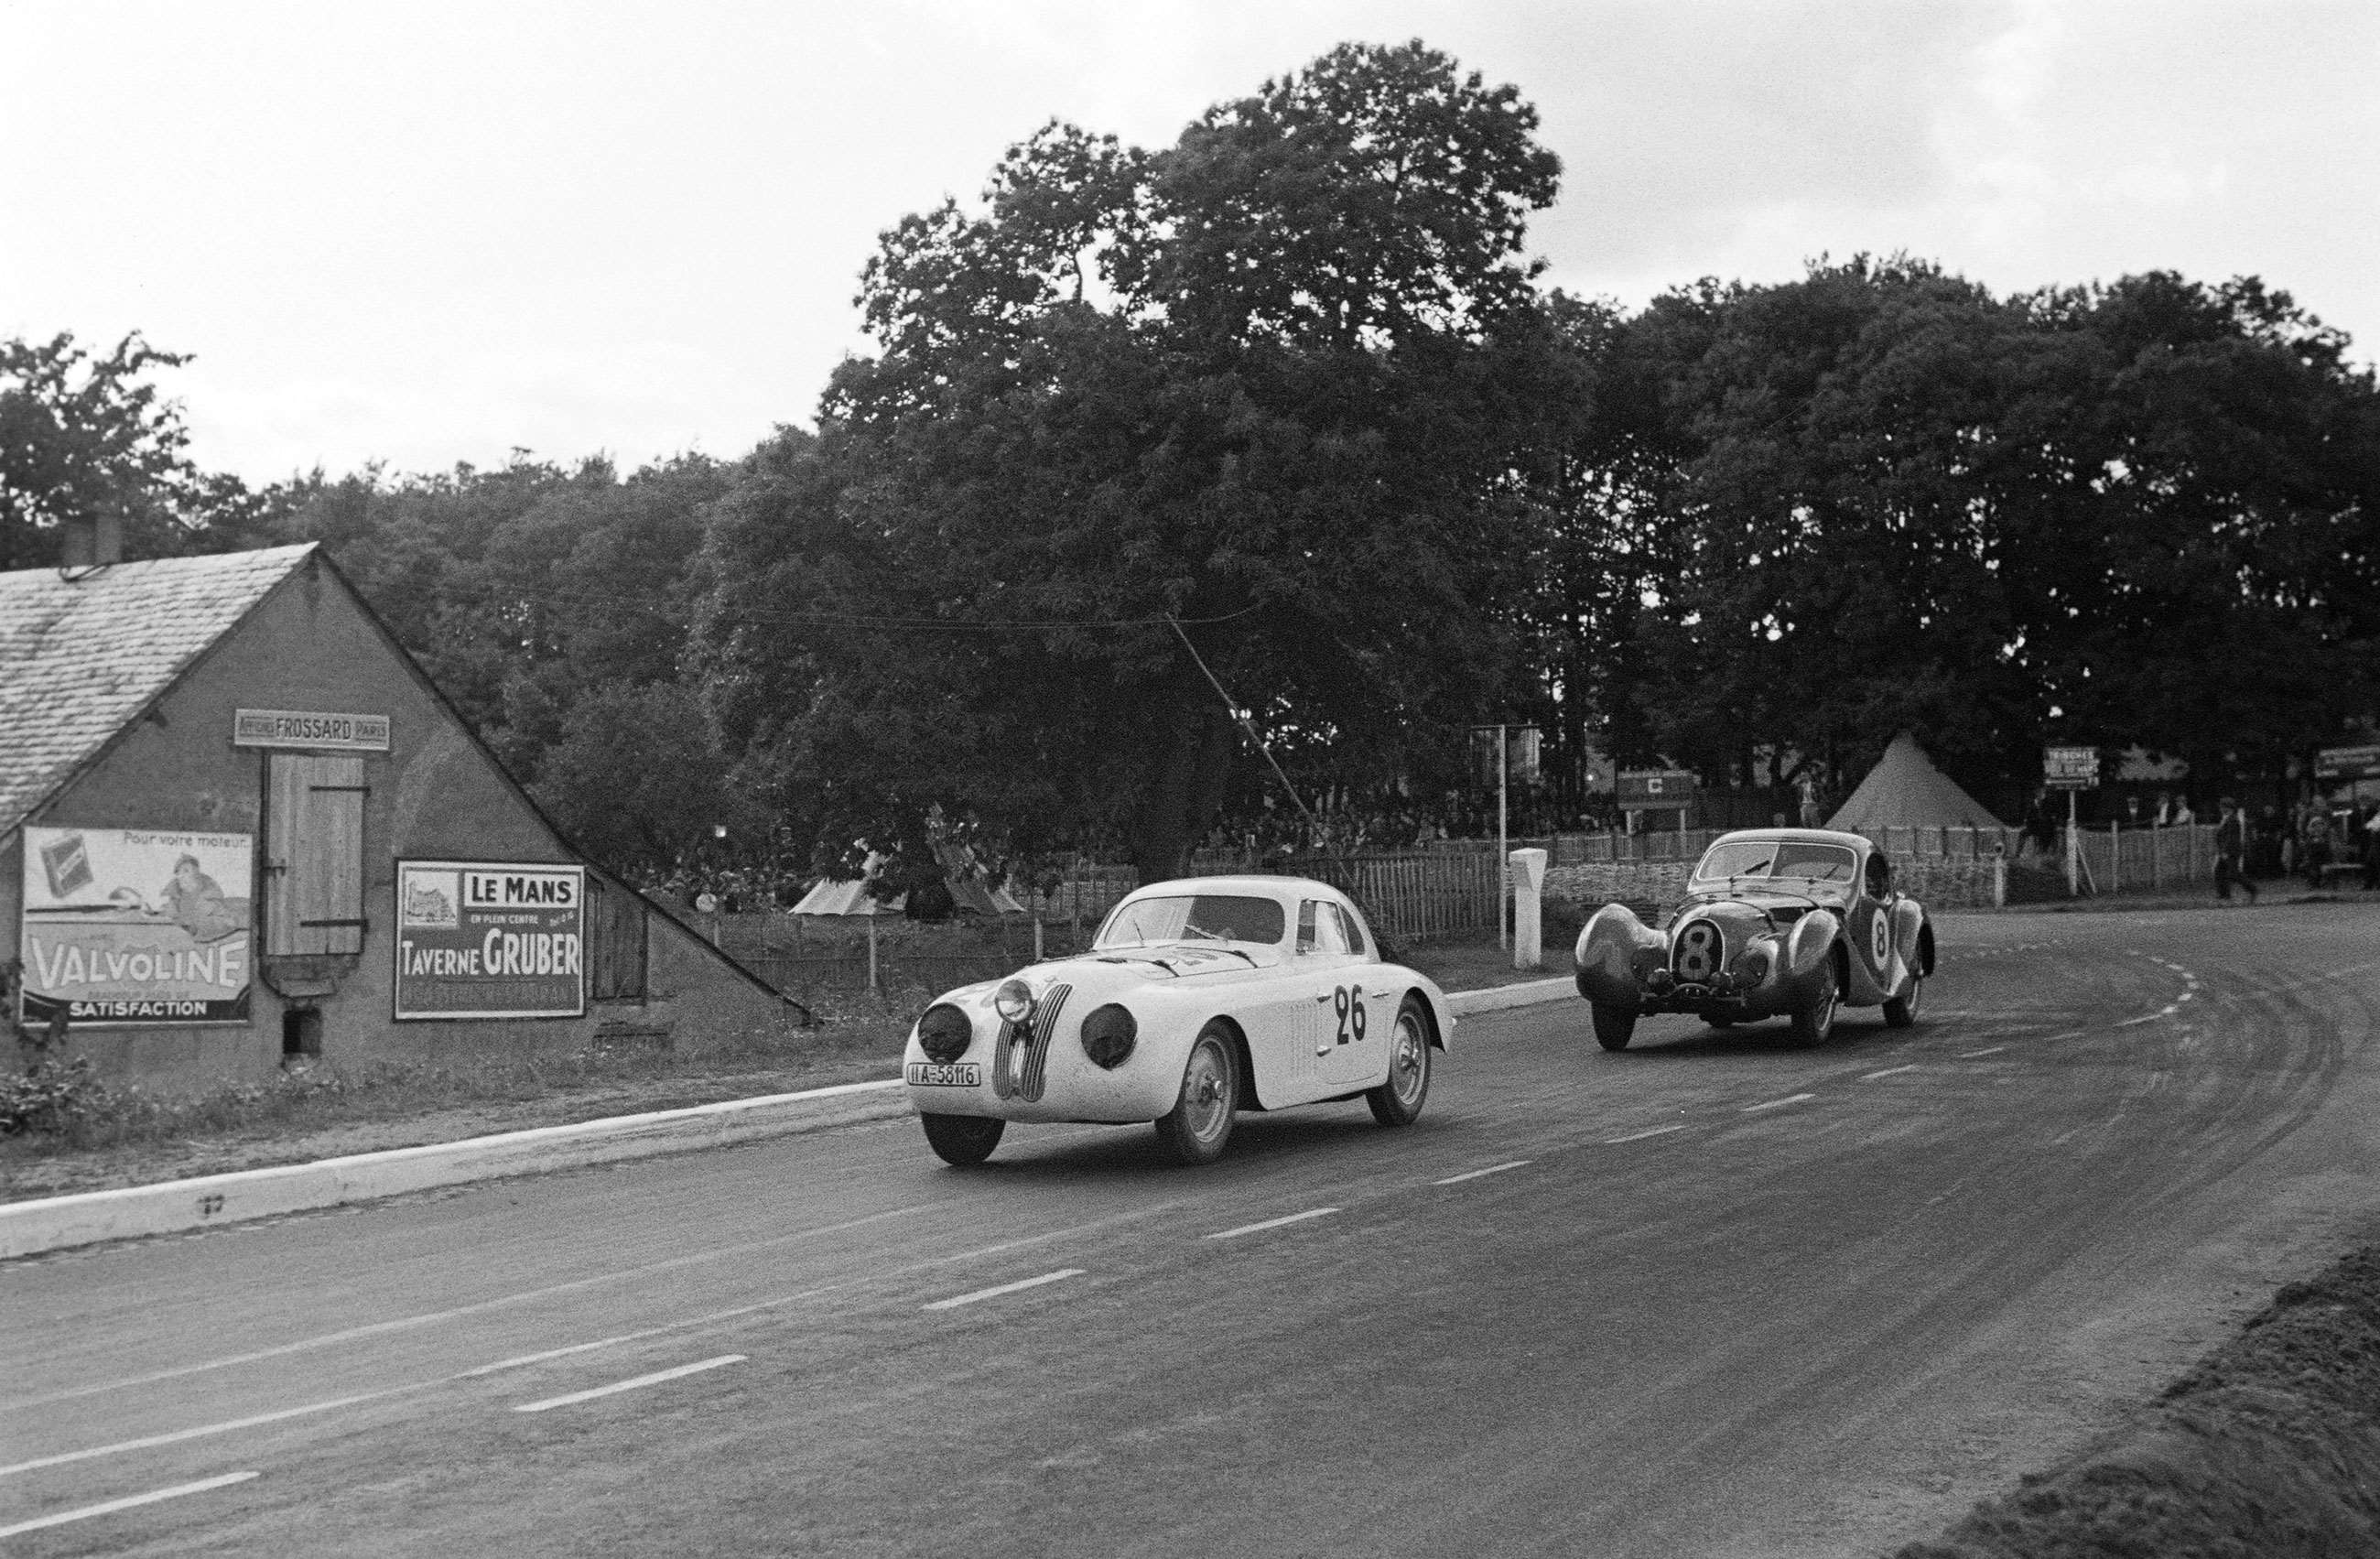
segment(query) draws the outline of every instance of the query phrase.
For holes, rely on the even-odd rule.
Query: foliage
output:
[[[1647,675],[1629,687],[1647,745],[1706,772],[1802,775],[1840,795],[1898,729],[1912,729],[1952,772],[2003,798],[2018,790],[2046,738],[2182,753],[2203,781],[2268,773],[2329,739],[2374,696],[2374,488],[2380,481],[2380,413],[2370,375],[2345,367],[2341,340],[2251,278],[2214,288],[2165,274],[2004,300],[1923,262],[1861,258],[1778,287],[1704,286],[1667,297],[1612,334],[1606,359],[1651,359],[1667,469],[1649,490],[1652,569],[1635,644]],[[1618,477],[1635,469],[1645,442],[1590,426],[1587,444]]]
[[[1347,48],[1200,119],[1169,150],[1146,153],[1056,124],[1013,150],[995,171],[981,216],[948,204],[896,226],[863,278],[862,310],[881,354],[845,363],[827,394],[817,448],[772,452],[718,512],[707,664],[722,685],[727,735],[780,798],[806,797],[824,851],[853,862],[864,839],[904,874],[929,872],[932,838],[978,827],[998,854],[1030,858],[1062,842],[1116,837],[1147,874],[1171,872],[1214,819],[1239,753],[1232,722],[1200,659],[1305,781],[1393,774],[1444,741],[1443,728],[1485,697],[1502,653],[1491,612],[1521,511],[1499,489],[1515,427],[1540,376],[1520,221],[1552,199],[1556,169],[1525,104],[1419,45]]]
[[[164,398],[151,377],[157,370],[177,368],[191,359],[152,347],[136,332],[102,357],[79,347],[70,332],[42,341],[0,340],[0,571],[43,566],[57,562],[56,526],[70,518],[112,515],[123,524],[125,556],[157,556],[188,550],[196,534],[219,519],[235,519],[251,510],[254,497],[236,477],[200,472],[187,455],[188,437],[178,403]]]
[[[105,1101],[106,1091],[97,1079],[90,1058],[46,1056],[23,1072],[0,1073],[0,1137],[31,1134],[55,1135],[67,1132]]]

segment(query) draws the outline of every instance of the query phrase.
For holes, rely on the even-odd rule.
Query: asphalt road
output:
[[[2310,906],[2142,914],[1946,918],[1927,1020],[1901,1032],[1860,1011],[1817,1053],[1783,1049],[1776,1033],[1648,1019],[1629,1053],[1600,1053],[1575,1003],[1466,1021],[1417,1127],[1383,1131],[1358,1104],[1245,1119],[1225,1161],[1201,1172],[1167,1167],[1147,1128],[1016,1128],[985,1168],[945,1170],[902,1121],[0,1266],[0,1550],[30,1554],[1188,1553],[1808,1555],[1884,1552],[2067,1450],[2179,1370],[2283,1281],[2372,1230],[2380,1209],[2380,911]]]

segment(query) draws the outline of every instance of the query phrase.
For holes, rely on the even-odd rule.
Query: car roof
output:
[[[1308,878],[1270,874],[1240,874],[1172,879],[1135,888],[1127,897],[1160,895],[1198,894],[1259,896],[1285,902],[1311,897],[1325,897],[1344,902],[1346,895],[1327,883]]]
[[[1860,834],[1823,829],[1786,827],[1732,831],[1713,841],[1713,845],[1740,841],[1758,841],[1798,842],[1833,845],[1859,851],[1873,848],[1873,842]]]

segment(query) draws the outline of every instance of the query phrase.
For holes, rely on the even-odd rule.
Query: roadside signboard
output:
[[[1471,760],[1475,779],[1484,788],[1498,786],[1498,753],[1500,743],[1503,749],[1506,776],[1510,783],[1524,786],[1536,784],[1540,778],[1541,731],[1536,725],[1470,726]]]
[[[2318,778],[2328,780],[2345,780],[2357,781],[2380,779],[2380,744],[2320,749],[2317,755],[2315,771]]]
[[[1617,803],[1623,810],[1686,807],[1693,803],[1697,784],[1694,772],[1682,770],[1621,770],[1616,776]]]
[[[384,714],[239,709],[235,711],[234,747],[368,751],[387,751],[390,748],[390,717]]]
[[[253,835],[164,830],[27,827],[24,832],[20,948],[22,973],[19,1021],[38,1029],[62,1014],[70,1027],[170,1027],[249,1021],[250,1011],[250,934]]]
[[[396,965],[394,1016],[399,1019],[522,1018],[579,1017],[585,1012],[584,941],[584,869],[577,865],[401,860],[397,863]]]
[[[2076,789],[2095,788],[2099,782],[2100,760],[2095,747],[2046,747],[2044,756],[2044,785],[2051,789]]]

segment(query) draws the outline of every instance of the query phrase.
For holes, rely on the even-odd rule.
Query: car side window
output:
[[[1869,855],[1865,871],[1866,890],[1870,897],[1882,901],[1889,895],[1891,885],[1890,866],[1883,853],[1879,851]]]
[[[1351,951],[1345,925],[1336,906],[1324,902],[1308,900],[1302,903],[1300,907],[1297,949],[1300,953],[1342,954]]]
[[[1369,951],[1364,924],[1361,916],[1341,907],[1338,915],[1343,924],[1348,951],[1362,956]]]

